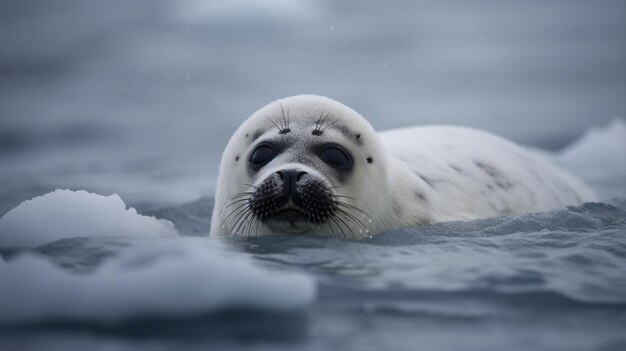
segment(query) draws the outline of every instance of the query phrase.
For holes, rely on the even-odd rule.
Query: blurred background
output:
[[[144,0],[2,0],[0,6],[0,215],[26,199],[59,188],[83,189],[104,194],[119,193],[128,205],[149,209],[183,203],[213,194],[221,152],[236,127],[255,110],[276,98],[303,93],[327,95],[357,110],[379,130],[419,124],[455,124],[483,128],[526,145],[557,151],[593,126],[604,126],[617,116],[626,116],[626,1],[413,1],[213,0],[148,1]]]

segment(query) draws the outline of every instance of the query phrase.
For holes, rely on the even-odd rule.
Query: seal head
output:
[[[321,96],[301,95],[275,101],[256,112],[240,126],[228,143],[221,162],[211,233],[251,236],[272,233],[304,234],[309,233],[356,239],[367,237],[377,229],[369,213],[384,205],[377,196],[386,189],[386,160],[377,134],[365,119],[349,108],[333,100]]]

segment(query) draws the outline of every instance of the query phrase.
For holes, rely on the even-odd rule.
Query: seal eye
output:
[[[252,153],[250,157],[250,167],[257,169],[261,167],[266,164],[274,158],[277,154],[276,148],[275,148],[270,144],[264,143],[257,146]]]
[[[332,167],[338,169],[347,169],[351,168],[352,164],[352,160],[348,152],[339,146],[335,145],[324,147],[319,154],[320,159]]]

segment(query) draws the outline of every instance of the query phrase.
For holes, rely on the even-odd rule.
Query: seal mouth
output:
[[[290,234],[306,234],[312,230],[313,226],[308,215],[302,211],[296,208],[287,208],[278,211],[269,217],[267,221],[268,226],[273,230],[284,232]]]
[[[249,193],[248,206],[251,215],[257,220],[267,225],[271,231],[277,233],[302,234],[312,232],[318,226],[333,216],[336,209],[336,202],[333,194],[323,179],[311,175],[305,172],[291,169],[276,172],[266,178]]]

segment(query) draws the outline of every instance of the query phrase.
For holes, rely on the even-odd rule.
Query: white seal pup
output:
[[[377,133],[365,119],[347,106],[326,97],[307,95],[300,95],[274,101],[257,111],[240,126],[228,143],[221,159],[210,235],[256,235],[280,233],[325,235],[348,239],[361,239],[386,230],[457,220],[466,220],[547,210],[566,205],[575,205],[595,200],[593,193],[580,181],[539,157],[515,144],[492,134],[468,128],[445,126],[431,126],[407,128]]]

